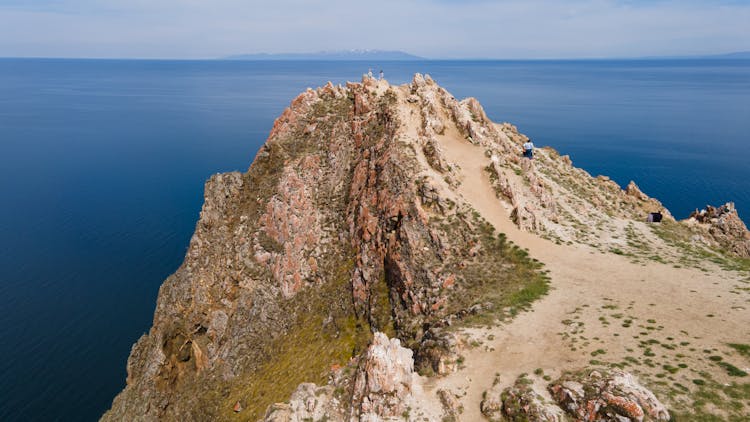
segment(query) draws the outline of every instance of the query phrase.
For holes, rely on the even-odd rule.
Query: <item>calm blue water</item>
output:
[[[280,112],[305,87],[358,79],[368,64],[348,63],[31,60],[0,59],[0,357],[0,420],[96,420],[124,385],[126,360],[131,345],[149,328],[159,284],[181,263],[202,202],[203,183],[212,173],[246,169]],[[513,122],[539,145],[550,145],[572,157],[575,164],[595,174],[607,174],[623,185],[633,178],[647,194],[660,198],[677,216],[684,217],[695,207],[734,200],[745,217],[750,216],[750,61],[575,61],[571,62],[408,62],[383,64],[387,79],[400,84],[409,80],[414,72],[427,72],[457,97],[477,96],[493,120]]]

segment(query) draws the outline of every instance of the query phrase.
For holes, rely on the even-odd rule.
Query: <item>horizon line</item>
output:
[[[216,57],[190,58],[162,57],[96,57],[74,56],[0,56],[0,60],[80,60],[123,61],[127,60],[136,61],[207,61],[256,62],[270,62],[274,61],[293,62],[365,62],[369,61],[388,62],[450,61],[584,61],[625,60],[690,60],[701,59],[724,60],[750,60],[750,57],[732,57],[733,53],[681,56],[608,56],[586,57],[556,57],[510,58],[476,57],[454,58],[447,57],[439,58],[416,56],[410,59],[348,58],[287,58],[237,59],[232,56]]]

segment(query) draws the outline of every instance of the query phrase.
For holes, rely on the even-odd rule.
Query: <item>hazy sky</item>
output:
[[[686,55],[750,50],[750,0],[577,0],[563,1],[541,0],[390,0],[352,1],[336,0],[321,2],[294,0],[253,1],[249,0],[0,0],[0,56],[191,58],[211,58],[234,54],[265,52],[302,52],[361,48],[404,51],[431,58],[514,58],[625,57],[659,55]]]

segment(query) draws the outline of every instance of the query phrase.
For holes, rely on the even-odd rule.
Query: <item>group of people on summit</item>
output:
[[[373,73],[371,67],[370,69],[369,67],[367,76],[370,78],[374,78]],[[384,78],[384,71],[381,69],[379,73],[379,80],[383,80]]]

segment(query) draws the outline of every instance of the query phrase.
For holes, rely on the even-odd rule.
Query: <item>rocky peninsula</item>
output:
[[[686,221],[676,221],[660,202],[647,196],[632,181],[625,190],[605,176],[593,177],[551,148],[538,148],[532,161],[521,156],[521,145],[529,139],[509,123],[492,123],[476,99],[458,100],[428,77],[417,74],[409,85],[395,86],[368,77],[345,86],[328,85],[301,93],[278,119],[247,173],[214,174],[206,183],[204,204],[183,264],[160,288],[152,329],[135,343],[127,363],[127,383],[102,421],[378,421],[382,420],[447,421],[577,421],[746,420],[750,415],[750,234],[732,204],[698,210]],[[664,217],[660,223],[646,223],[647,215],[658,212]]]

